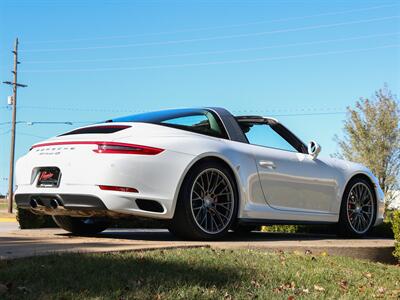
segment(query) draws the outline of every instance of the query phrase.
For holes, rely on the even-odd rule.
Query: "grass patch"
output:
[[[3,286],[2,299],[253,299],[287,299],[292,296],[297,299],[335,299],[342,298],[347,299],[380,297],[387,298],[400,296],[400,267],[387,265],[348,258],[296,253],[274,253],[246,250],[215,250],[203,248],[158,251],[99,254],[67,254],[6,261],[0,261],[0,282]]]
[[[1,201],[0,204],[0,210],[7,210],[8,206],[8,203]]]
[[[8,211],[8,202],[7,204],[6,199],[0,199],[0,218],[15,218],[15,213],[17,209],[16,206],[15,202],[13,208],[14,213],[12,214],[10,214],[6,211]]]
[[[7,211],[8,209],[8,204],[7,199],[0,199],[0,212],[4,212],[3,213]],[[16,204],[17,203],[13,202],[13,211],[16,212],[17,208]]]

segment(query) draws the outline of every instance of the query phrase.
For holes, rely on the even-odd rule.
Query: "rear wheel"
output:
[[[211,240],[220,238],[224,236],[230,228],[236,218],[237,212],[237,192],[234,178],[230,169],[220,163],[213,161],[206,161],[194,167],[187,175],[182,185],[178,200],[174,217],[169,228],[172,233],[183,238],[188,239]]]
[[[110,226],[111,222],[105,219],[95,218],[81,218],[65,216],[53,216],[53,219],[58,226],[63,229],[74,234],[82,235],[95,234],[103,231]]]
[[[351,180],[347,187],[343,196],[340,214],[339,227],[339,233],[349,236],[356,237],[360,237],[366,234],[372,227],[375,221],[376,199],[373,187],[371,185],[368,181],[362,178],[356,178]]]

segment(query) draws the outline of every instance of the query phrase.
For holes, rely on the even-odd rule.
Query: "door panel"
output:
[[[331,213],[332,206],[336,198],[337,188],[337,183],[332,168],[318,159],[312,160],[310,156],[306,154],[293,152],[253,145],[248,145],[251,147],[256,159],[261,185],[267,203],[272,207],[276,209],[284,210]]]

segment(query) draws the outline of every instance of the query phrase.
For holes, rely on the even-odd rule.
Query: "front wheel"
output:
[[[347,236],[356,237],[365,236],[372,227],[375,221],[376,199],[373,187],[371,185],[367,180],[360,178],[356,178],[351,180],[348,185],[343,196],[340,214],[339,225],[339,233]]]
[[[107,229],[111,225],[110,221],[104,219],[96,218],[81,218],[65,216],[53,216],[53,219],[58,226],[63,229],[71,233],[79,235],[87,235],[99,233]]]
[[[218,162],[212,161],[206,161],[195,166],[187,175],[182,185],[177,204],[174,217],[169,228],[172,233],[185,239],[206,240],[214,240],[223,237],[228,231],[236,218],[237,212],[237,191],[234,177],[230,169]]]

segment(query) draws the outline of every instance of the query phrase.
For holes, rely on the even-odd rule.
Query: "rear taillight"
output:
[[[140,145],[124,143],[115,142],[97,141],[62,141],[60,142],[52,142],[33,145],[30,150],[37,148],[44,147],[56,146],[75,145],[97,145],[97,149],[92,150],[97,153],[124,154],[154,155],[156,155],[164,151],[164,149]]]
[[[126,187],[115,186],[99,185],[99,187],[101,190],[114,191],[127,192],[138,193],[138,190],[134,188]]]
[[[122,143],[110,142],[104,142],[102,143],[98,143],[98,149],[92,150],[97,153],[122,154],[130,154],[151,155],[156,155],[164,151],[163,149],[145,146],[139,145]]]

